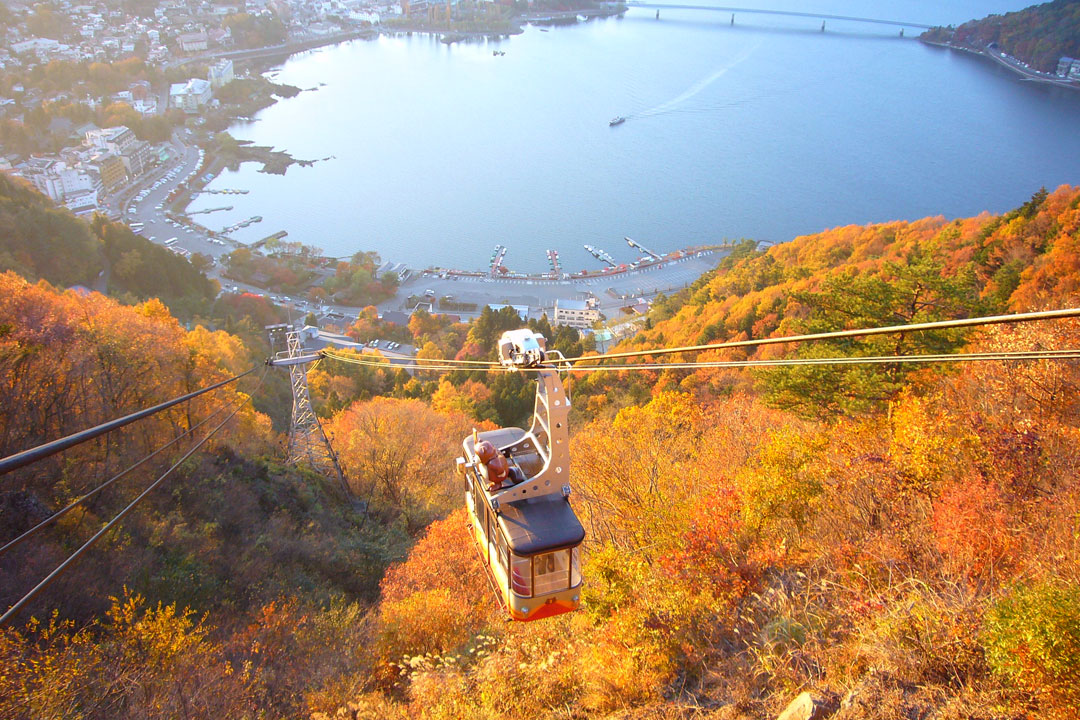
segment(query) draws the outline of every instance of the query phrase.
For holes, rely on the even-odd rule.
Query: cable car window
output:
[[[580,547],[576,546],[571,549],[571,568],[570,587],[577,587],[581,582],[580,553]]]
[[[531,558],[512,555],[511,582],[512,591],[519,596],[528,597],[532,596]]]
[[[478,519],[480,527],[486,531],[486,518],[487,504],[483,490],[482,490],[477,483],[476,502],[476,515]]]
[[[536,594],[542,594],[567,589],[569,585],[569,550],[562,550],[534,556],[533,560],[534,579],[535,577],[534,589]]]
[[[492,529],[495,531],[496,539],[496,552],[499,563],[504,570],[507,568],[507,558],[508,548],[504,535],[496,527]]]

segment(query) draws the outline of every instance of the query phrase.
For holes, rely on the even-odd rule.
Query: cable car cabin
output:
[[[481,556],[510,615],[516,620],[535,620],[578,609],[581,589],[580,546],[585,534],[569,503],[569,459],[567,419],[570,404],[555,367],[545,364],[544,337],[525,329],[505,333],[500,343],[500,359],[505,366],[535,368],[538,376],[534,414],[531,429],[507,428],[472,434],[463,441],[464,457],[458,458],[458,468],[466,480],[466,503],[475,540]]]

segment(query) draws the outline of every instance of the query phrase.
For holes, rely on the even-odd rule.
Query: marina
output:
[[[488,273],[437,268],[415,271],[404,269],[401,273],[405,278],[399,288],[398,296],[379,305],[380,311],[412,310],[407,298],[420,297],[434,303],[437,312],[440,303],[447,302],[456,309],[448,311],[462,316],[475,314],[479,311],[465,312],[455,308],[511,305],[527,310],[529,317],[552,316],[556,303],[568,300],[594,300],[601,312],[610,319],[636,314],[636,310],[660,293],[676,292],[688,286],[716,266],[728,251],[728,247],[698,247],[673,252],[658,260],[649,260],[620,268],[564,274],[556,278],[549,274],[511,274],[492,278]]]
[[[426,269],[420,274],[451,278],[481,278],[488,281],[503,281],[524,282],[528,284],[565,285],[569,286],[581,281],[591,281],[598,278],[616,278],[641,271],[662,269],[673,263],[692,257],[701,258],[708,257],[715,253],[725,254],[731,245],[724,244],[709,246],[696,246],[661,255],[645,251],[631,262],[619,263],[608,253],[590,246],[586,246],[605,266],[598,270],[585,269],[572,273],[564,273],[560,264],[558,250],[548,250],[547,254],[550,270],[544,273],[520,273],[509,270],[501,263],[508,250],[507,246],[497,245],[491,260],[491,270],[484,272],[436,267]],[[703,272],[713,268],[707,267]],[[410,270],[413,275],[418,274]]]

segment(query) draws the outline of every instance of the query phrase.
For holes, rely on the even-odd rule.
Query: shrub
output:
[[[1039,699],[1054,717],[1075,717],[1080,711],[1080,588],[1045,582],[1018,589],[1013,595],[997,602],[986,615],[984,645],[988,661],[993,671]]]

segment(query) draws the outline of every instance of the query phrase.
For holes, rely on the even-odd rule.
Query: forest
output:
[[[1056,72],[1060,58],[1064,56],[1076,58],[1080,55],[1080,3],[1075,0],[1054,0],[1017,11],[970,21],[955,28],[933,28],[922,35],[923,39],[935,42],[950,41],[954,43],[979,49],[995,47],[1041,71],[1052,73]]]
[[[774,718],[802,691],[820,700],[824,718],[1063,719],[1080,715],[1080,367],[1073,361],[821,366],[768,369],[696,368],[571,373],[571,501],[585,528],[583,609],[530,624],[507,622],[469,537],[454,460],[470,430],[524,423],[531,412],[533,385],[517,373],[415,372],[322,361],[310,374],[313,399],[345,472],[346,484],[282,463],[284,401],[271,368],[121,432],[0,478],[0,542],[6,542],[154,448],[179,436],[177,454],[188,445],[187,432],[222,406],[241,408],[236,418],[112,534],[0,634],[0,716],[15,718],[701,718],[727,720]],[[1061,186],[1006,214],[841,227],[768,247],[745,241],[689,289],[657,301],[640,332],[617,349],[638,350],[1068,307],[1080,302],[1080,188]],[[265,353],[252,315],[271,311],[242,296],[183,325],[157,299],[72,293],[32,258],[0,277],[0,392],[4,406],[27,412],[0,414],[0,457],[258,366]],[[1080,320],[1054,320],[1012,326],[686,353],[685,360],[855,356],[1077,348]],[[34,540],[0,556],[0,595],[8,607],[170,463],[168,452]],[[397,332],[428,358],[490,359],[501,331],[521,325],[512,313],[487,311],[471,325],[420,312]],[[568,356],[593,353],[588,340],[544,320],[530,323]],[[347,331],[357,339],[386,330],[371,307]],[[278,401],[249,404],[271,389]],[[90,230],[71,241],[101,242]]]
[[[99,214],[88,224],[56,206],[27,182],[0,175],[0,272],[10,269],[31,280],[43,279],[62,286],[80,285],[93,286],[108,266],[109,293],[140,300],[159,298],[183,316],[189,316],[193,309],[212,300],[216,292],[214,285],[188,261],[133,233],[126,225],[110,222]]]

